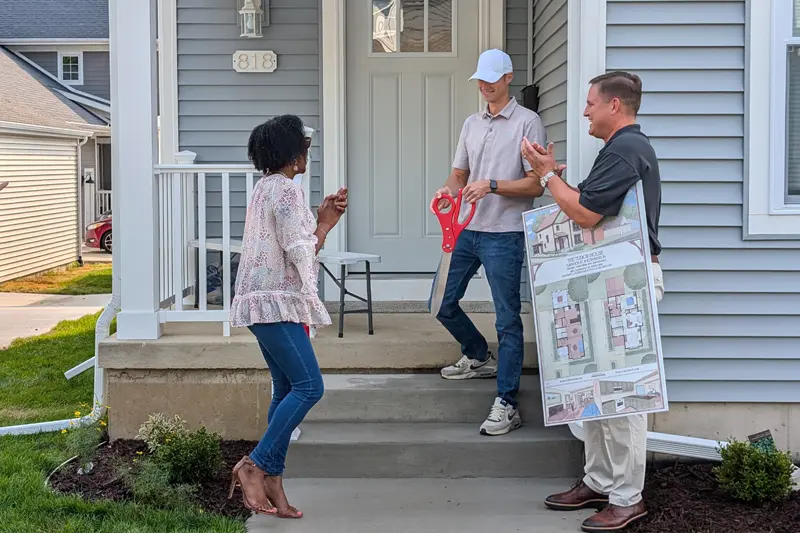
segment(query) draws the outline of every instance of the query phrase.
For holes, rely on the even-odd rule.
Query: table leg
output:
[[[339,326],[338,337],[341,338],[343,337],[343,325],[344,321],[345,301],[345,296],[346,292],[345,285],[346,265],[341,265],[340,276],[340,295],[339,318]]]
[[[367,303],[368,325],[368,334],[373,336],[373,319],[372,304],[371,281],[371,277],[370,262],[366,260],[366,283]]]

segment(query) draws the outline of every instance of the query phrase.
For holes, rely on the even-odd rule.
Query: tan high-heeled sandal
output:
[[[228,499],[232,499],[235,490],[238,486],[242,491],[243,503],[246,508],[258,514],[275,515],[277,510],[272,504],[268,496],[265,502],[254,502],[250,500],[249,496],[245,490],[244,485],[241,479],[240,474],[241,469],[245,466],[251,466],[258,468],[249,456],[244,456],[233,469],[231,482]]]
[[[270,504],[274,507],[275,511],[275,515],[279,518],[292,519],[298,519],[303,517],[303,512],[291,505],[289,505],[287,509],[283,511],[278,510],[276,505],[274,503],[275,499],[270,496],[266,481],[268,476],[264,475],[264,490],[268,500]]]

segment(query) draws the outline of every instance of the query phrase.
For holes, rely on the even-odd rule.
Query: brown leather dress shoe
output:
[[[641,501],[633,506],[625,507],[621,507],[614,505],[609,505],[604,509],[583,522],[581,529],[586,532],[597,532],[620,531],[648,514],[643,501]]]
[[[547,507],[554,510],[567,511],[577,510],[587,508],[592,508],[601,509],[608,504],[608,497],[592,490],[580,479],[568,491],[552,495],[547,497],[544,502]]]

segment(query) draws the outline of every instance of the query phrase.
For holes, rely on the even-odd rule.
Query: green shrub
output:
[[[149,451],[153,453],[157,452],[160,446],[169,438],[175,438],[179,436],[185,436],[188,432],[185,427],[186,422],[176,414],[171,420],[161,413],[157,413],[150,416],[146,422],[141,425],[137,437],[146,443]]]
[[[188,484],[171,485],[170,480],[170,472],[166,467],[148,459],[140,459],[133,469],[127,466],[121,466],[118,470],[118,474],[132,493],[135,502],[165,509],[179,509],[193,506],[193,500],[198,488]]]
[[[80,473],[87,473],[91,471],[92,467],[92,462],[96,454],[98,445],[100,444],[103,437],[103,433],[98,423],[85,423],[80,425],[75,425],[71,430],[65,431],[67,435],[65,444],[67,453],[71,456],[77,456],[77,466]]]
[[[733,438],[726,447],[719,450],[722,457],[722,463],[713,469],[722,490],[736,499],[752,503],[774,502],[785,500],[791,493],[793,484],[791,476],[793,468],[791,454],[780,451],[772,445],[761,448],[755,447],[748,442],[738,442]]]
[[[170,474],[170,482],[174,484],[199,483],[212,479],[215,473],[222,465],[222,458],[220,444],[220,436],[214,433],[210,433],[203,427],[192,433],[180,433],[174,436],[165,438],[155,455],[157,462],[165,466]]]

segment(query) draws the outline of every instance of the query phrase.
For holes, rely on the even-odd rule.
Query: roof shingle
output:
[[[75,39],[103,39],[109,37],[109,0],[0,0],[0,39],[21,39],[50,38]]]

